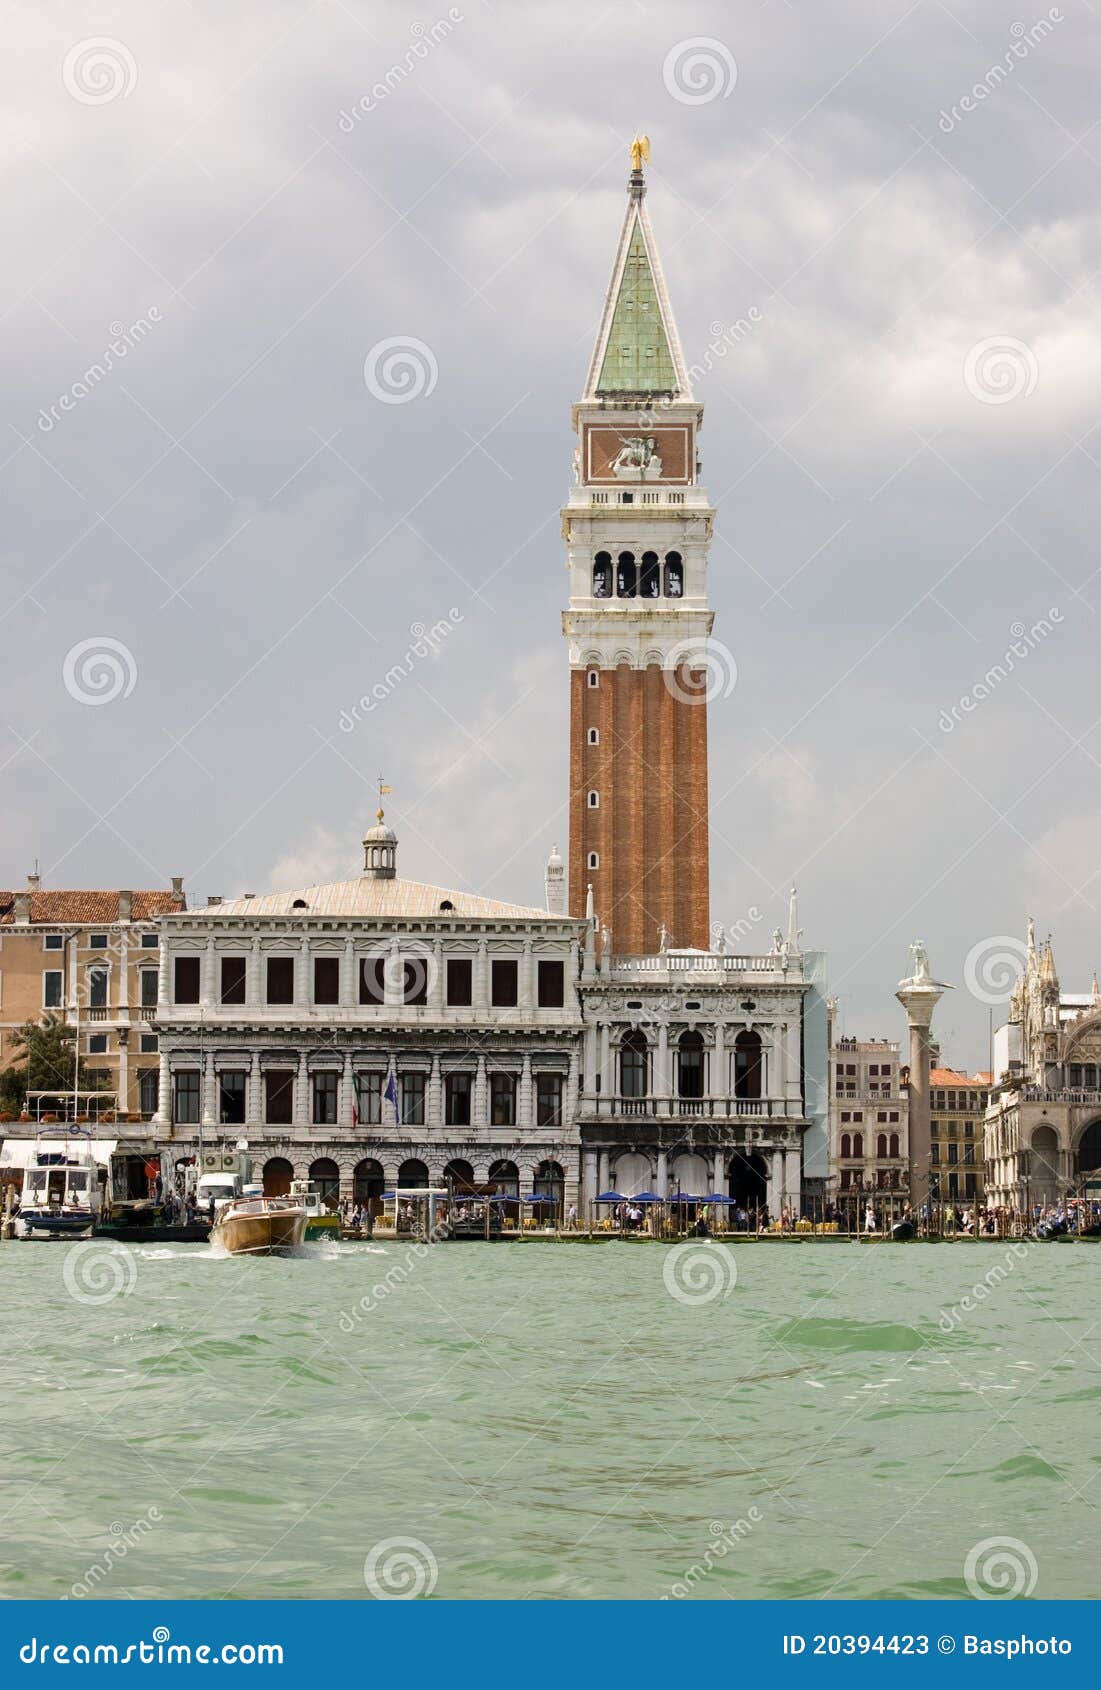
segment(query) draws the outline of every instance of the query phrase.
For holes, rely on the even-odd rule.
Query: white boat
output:
[[[40,1135],[25,1165],[16,1235],[22,1238],[88,1238],[103,1209],[98,1166],[87,1140],[65,1136]]]

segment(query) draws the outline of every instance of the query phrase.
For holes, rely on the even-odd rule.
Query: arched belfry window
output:
[[[593,569],[593,581],[592,592],[594,598],[608,598],[612,596],[612,559],[610,553],[602,551],[595,554]]]
[[[634,598],[637,594],[637,570],[634,555],[626,551],[619,554],[617,570],[617,596],[621,598]]]
[[[661,573],[659,557],[657,553],[650,551],[643,554],[639,593],[642,598],[656,598],[660,596],[661,588]]]
[[[678,598],[683,596],[683,565],[681,554],[675,551],[670,551],[665,558],[665,596],[671,598]]]
[[[734,1079],[735,1097],[743,1099],[759,1099],[762,1094],[762,1047],[760,1035],[756,1031],[743,1030],[736,1036],[734,1057]]]
[[[639,1029],[632,1029],[625,1034],[621,1044],[620,1061],[621,1095],[625,1098],[643,1099],[648,1093],[648,1044],[645,1036]]]
[[[678,1080],[678,1094],[681,1099],[701,1099],[705,1096],[704,1079],[704,1045],[702,1035],[696,1030],[686,1030],[680,1037],[677,1054]]]

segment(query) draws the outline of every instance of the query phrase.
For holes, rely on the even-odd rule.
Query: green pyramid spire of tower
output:
[[[597,394],[636,393],[650,394],[676,391],[677,383],[674,362],[663,320],[657,287],[640,220],[636,218],[623,268],[596,390]]]

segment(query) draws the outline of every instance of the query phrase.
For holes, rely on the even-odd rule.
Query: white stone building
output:
[[[209,1155],[246,1137],[255,1171],[270,1192],[285,1189],[291,1177],[314,1177],[327,1195],[363,1201],[393,1187],[495,1179],[501,1190],[550,1190],[566,1205],[576,1196],[579,1174],[576,1131],[581,1020],[577,983],[580,923],[561,916],[397,878],[397,840],[380,820],[365,836],[365,872],[355,879],[268,896],[247,897],[165,917],[161,925],[159,1134],[186,1157],[202,1142]]]
[[[583,1204],[609,1188],[627,1195],[647,1189],[664,1198],[720,1193],[778,1218],[783,1207],[798,1213],[815,1185],[815,1167],[825,1168],[826,1016],[821,987],[822,957],[801,949],[793,896],[787,940],[776,934],[770,952],[754,955],[674,948],[645,956],[598,956],[596,918],[587,935],[580,987],[584,1032],[583,1084],[578,1116]]]
[[[1011,996],[1009,1020],[995,1033],[993,1083],[985,1119],[984,1150],[987,1203],[1020,1209],[1054,1202],[1087,1180],[1101,1177],[1101,991],[1095,974],[1089,993],[1067,994],[1060,987],[1050,937],[1042,948],[1037,945],[1033,920],[1029,917],[1024,968]]]
[[[903,1065],[898,1041],[841,1036],[830,1042],[830,1176],[828,1196],[834,1205],[855,1215],[867,1200],[901,1209],[909,1196],[908,1069]]]

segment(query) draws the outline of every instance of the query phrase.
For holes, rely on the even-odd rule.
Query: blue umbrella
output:
[[[736,1200],[726,1195],[713,1193],[701,1200],[709,1204],[734,1205]]]
[[[659,1195],[653,1192],[646,1191],[634,1195],[627,1200],[634,1203],[644,1204],[655,1203],[665,1201]]]
[[[544,1193],[535,1193],[522,1199],[523,1203],[534,1204],[553,1204],[557,1201],[553,1195]]]
[[[623,1195],[613,1190],[611,1190],[597,1196],[594,1200],[597,1203],[619,1203],[627,1200]]]

